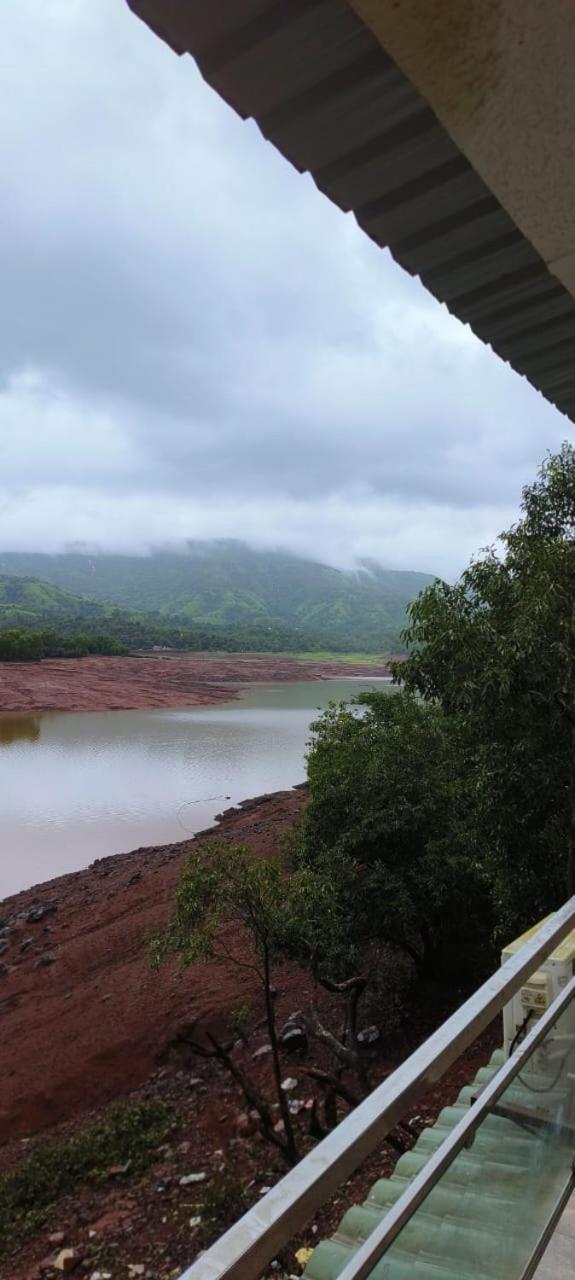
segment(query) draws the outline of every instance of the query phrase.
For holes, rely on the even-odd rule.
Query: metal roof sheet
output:
[[[130,7],[179,53],[191,52],[205,78],[243,118],[254,117],[262,132],[298,170],[310,172],[320,190],[343,210],[353,212],[361,228],[381,247],[388,247],[402,267],[420,278],[430,291],[561,410],[575,419],[575,302],[520,231],[439,122],[435,114],[344,0],[195,0],[128,0]]]

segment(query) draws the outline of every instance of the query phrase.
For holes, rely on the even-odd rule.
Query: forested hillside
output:
[[[63,590],[139,612],[154,613],[165,620],[223,628],[280,624],[315,637],[325,645],[331,640],[379,650],[398,650],[407,605],[432,579],[426,574],[387,570],[369,562],[357,571],[343,571],[281,552],[257,552],[240,543],[230,542],[191,543],[181,552],[157,552],[148,556],[66,553],[51,555],[36,553],[6,553],[0,556],[0,573],[36,577]]]

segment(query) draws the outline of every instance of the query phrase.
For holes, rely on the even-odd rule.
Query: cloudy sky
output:
[[[532,477],[542,455],[569,434],[569,424],[405,274],[264,141],[252,123],[243,123],[204,84],[190,58],[179,59],[117,0],[12,0],[3,10],[1,149],[0,322],[0,549],[57,549],[75,540],[117,549],[138,549],[187,537],[242,536],[258,546],[284,546],[341,565],[368,554],[388,565],[453,574],[515,516],[521,485]]]

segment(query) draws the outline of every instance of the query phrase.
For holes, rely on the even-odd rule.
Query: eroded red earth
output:
[[[326,679],[332,676],[384,676],[390,673],[383,663],[363,664],[320,662],[270,655],[261,656],[230,655],[219,657],[211,655],[138,656],[116,657],[98,656],[75,659],[48,659],[38,663],[0,663],[0,712],[89,711],[197,706],[227,701],[236,696],[234,684],[256,682],[260,683]]]
[[[111,857],[0,902],[0,1093],[0,1170],[16,1167],[46,1131],[65,1138],[93,1120],[109,1102],[125,1095],[162,1098],[173,1110],[175,1125],[166,1142],[159,1147],[152,1168],[140,1175],[112,1168],[107,1178],[85,1183],[53,1205],[44,1225],[19,1242],[0,1265],[1,1280],[51,1280],[61,1274],[55,1266],[61,1241],[73,1251],[73,1275],[121,1280],[139,1275],[148,1280],[174,1280],[213,1238],[284,1172],[282,1161],[257,1133],[240,1138],[238,1122],[245,1105],[221,1067],[202,1060],[184,1069],[165,1052],[184,1023],[218,1020],[253,997],[256,1019],[261,1005],[250,970],[209,963],[179,972],[169,967],[156,974],[149,969],[147,939],[167,921],[188,844],[184,842]],[[257,856],[280,854],[281,836],[302,813],[306,791],[300,788],[255,799],[228,813],[202,838],[241,841]],[[392,1172],[398,1153],[385,1142],[292,1242],[270,1274],[276,1280],[302,1272],[296,1258],[297,1246],[311,1247],[333,1231],[348,1204],[360,1202],[375,1179]],[[488,1057],[501,1032],[495,1025],[457,1061],[441,1082],[411,1109],[403,1134],[410,1146]],[[370,1051],[372,1083],[384,1078],[449,1011],[442,991],[417,1005],[403,1028]],[[220,1177],[231,1178],[241,1189],[242,1201],[231,1202],[209,1231],[201,1224],[204,1190],[184,1185],[199,1170],[209,1191]],[[279,1018],[309,1003],[311,979],[294,966],[285,965],[276,973]],[[265,1043],[265,1027],[258,1022],[254,1036],[240,1054],[264,1093],[270,1090],[270,1058],[253,1059],[254,1048]],[[298,1095],[307,1100],[316,1091],[304,1056],[283,1064],[298,1080]],[[240,957],[248,958],[246,938],[227,938]],[[304,1142],[305,1123],[297,1121]]]
[[[213,1016],[238,1006],[253,996],[254,978],[250,970],[214,964],[190,967],[175,980],[173,966],[153,974],[148,963],[147,937],[168,921],[176,886],[189,843],[184,842],[107,857],[82,870],[58,878],[0,902],[0,926],[7,943],[0,960],[0,1142],[36,1131],[133,1089],[147,1077],[182,1023]],[[250,802],[226,816],[207,836],[248,842],[255,856],[277,849],[279,836],[302,810],[304,793],[298,788]],[[45,907],[48,913],[36,921],[32,920]],[[236,937],[234,947],[247,945]]]

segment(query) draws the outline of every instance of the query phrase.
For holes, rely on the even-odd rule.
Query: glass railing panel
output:
[[[462,1149],[371,1272],[373,1280],[522,1280],[550,1223],[556,1218],[573,1181],[572,1165],[575,1152],[575,1001],[570,1003],[479,1125],[467,1148]],[[400,1159],[389,1185],[400,1182],[402,1191],[417,1168],[426,1162],[435,1145],[431,1129],[408,1154]],[[442,1113],[449,1128],[464,1115],[470,1101],[469,1088],[461,1094],[459,1106]],[[481,1083],[470,1096],[479,1096]]]

